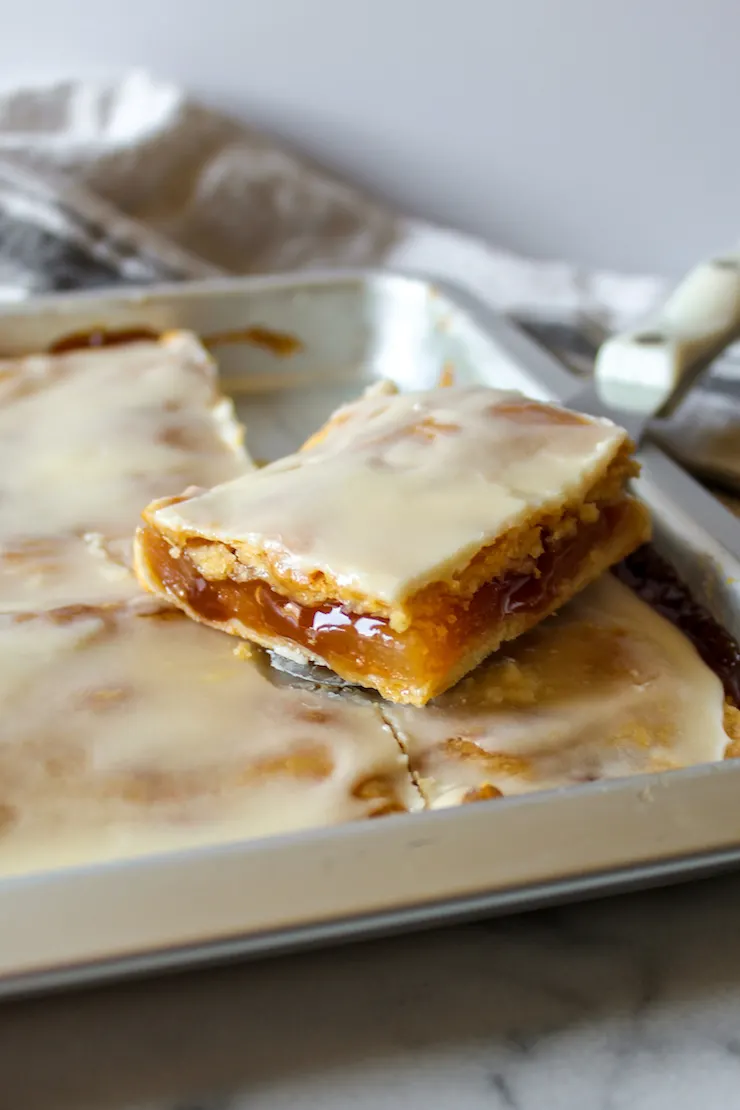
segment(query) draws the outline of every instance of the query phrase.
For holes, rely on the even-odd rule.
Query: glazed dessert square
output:
[[[506,648],[433,704],[422,709],[385,705],[383,712],[406,751],[412,771],[428,805],[433,808],[470,801],[685,767],[723,759],[729,752],[731,737],[737,733],[737,710],[725,703],[721,680],[701,659],[688,638],[608,573],[558,613]]]
[[[418,808],[421,802],[398,744],[374,707],[340,700],[321,693],[282,687],[234,639],[198,626],[173,609],[164,610],[145,599],[148,609],[79,607],[76,612],[0,615],[0,874],[18,873],[268,835]]]
[[[48,607],[87,601],[111,601],[139,592],[131,568],[131,537],[143,505],[153,496],[179,492],[188,484],[211,485],[239,475],[250,467],[230,402],[218,396],[214,364],[195,337],[187,333],[169,333],[159,340],[0,361],[0,610]]]
[[[402,395],[385,382],[337,412],[300,452],[197,496],[161,500],[148,507],[136,543],[136,570],[144,587],[173,602],[193,618],[292,657],[326,665],[347,681],[376,689],[388,700],[421,705],[451,686],[497,648],[540,621],[644,540],[649,531],[646,509],[626,492],[626,482],[637,470],[627,433],[612,424],[510,393],[479,387],[453,387]]]

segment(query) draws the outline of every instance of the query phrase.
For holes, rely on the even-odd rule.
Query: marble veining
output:
[[[365,944],[0,1006],[0,1107],[17,1110],[396,1110],[666,1110],[740,1106],[740,875],[702,883]]]

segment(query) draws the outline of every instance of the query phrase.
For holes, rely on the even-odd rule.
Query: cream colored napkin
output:
[[[208,276],[219,272],[254,273],[354,266],[390,267],[446,279],[466,287],[494,308],[566,319],[589,318],[610,329],[621,328],[647,312],[663,295],[663,283],[656,278],[581,271],[566,263],[545,263],[519,257],[476,239],[399,214],[275,143],[271,138],[192,101],[181,89],[136,71],[109,85],[75,81],[0,94],[0,299],[11,299],[39,291]],[[740,486],[740,401],[734,392],[698,390],[666,430],[664,443],[690,465],[714,468]]]
[[[243,124],[196,104],[180,89],[137,71],[109,85],[75,81],[0,94],[0,153],[39,170],[61,172],[187,253],[177,262],[194,276],[212,268],[239,274],[324,267],[381,266],[417,271],[462,283],[494,307],[560,313],[584,312],[613,328],[646,312],[661,294],[661,282],[653,278],[582,272],[567,264],[537,262],[515,256],[470,237],[399,215]],[[164,249],[161,238],[148,243],[154,254]],[[126,236],[137,238],[131,227],[124,227]]]

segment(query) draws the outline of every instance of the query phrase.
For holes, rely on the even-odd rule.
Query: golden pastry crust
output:
[[[723,724],[729,740],[725,753],[725,758],[729,759],[740,758],[740,709],[736,706],[727,698],[724,707]]]

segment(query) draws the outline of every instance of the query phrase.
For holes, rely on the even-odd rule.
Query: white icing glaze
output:
[[[607,573],[552,619],[507,647],[456,688],[421,710],[388,705],[382,710],[404,744],[424,794],[433,807],[457,804],[469,790],[488,784],[510,794],[686,766],[722,759],[729,739],[723,728],[723,692],[719,679],[707,668],[685,636]]]
[[[0,875],[260,836],[372,815],[382,799],[352,795],[365,779],[381,777],[403,808],[421,805],[395,738],[374,708],[319,693],[274,685],[251,660],[235,657],[233,640],[171,612],[167,619],[128,611],[115,615],[92,612],[60,625],[43,616],[21,620],[0,616]],[[312,769],[311,757],[318,758],[318,771]]]
[[[130,539],[144,505],[155,496],[178,493],[189,484],[211,485],[241,474],[250,465],[242,446],[242,432],[235,420],[230,402],[217,396],[215,366],[195,337],[187,333],[170,333],[160,341],[0,361],[0,609],[109,600],[134,595],[138,589],[128,568]]]
[[[335,414],[324,438],[303,451],[190,500],[159,509],[152,516],[157,527],[275,552],[281,561],[306,575],[317,570],[331,574],[341,584],[392,605],[423,585],[465,565],[478,550],[530,516],[581,494],[603,472],[626,439],[625,433],[607,421],[551,422],[542,418],[553,409],[498,390],[475,387],[393,395],[376,391]],[[500,407],[522,403],[535,412],[529,424],[506,413]]]

